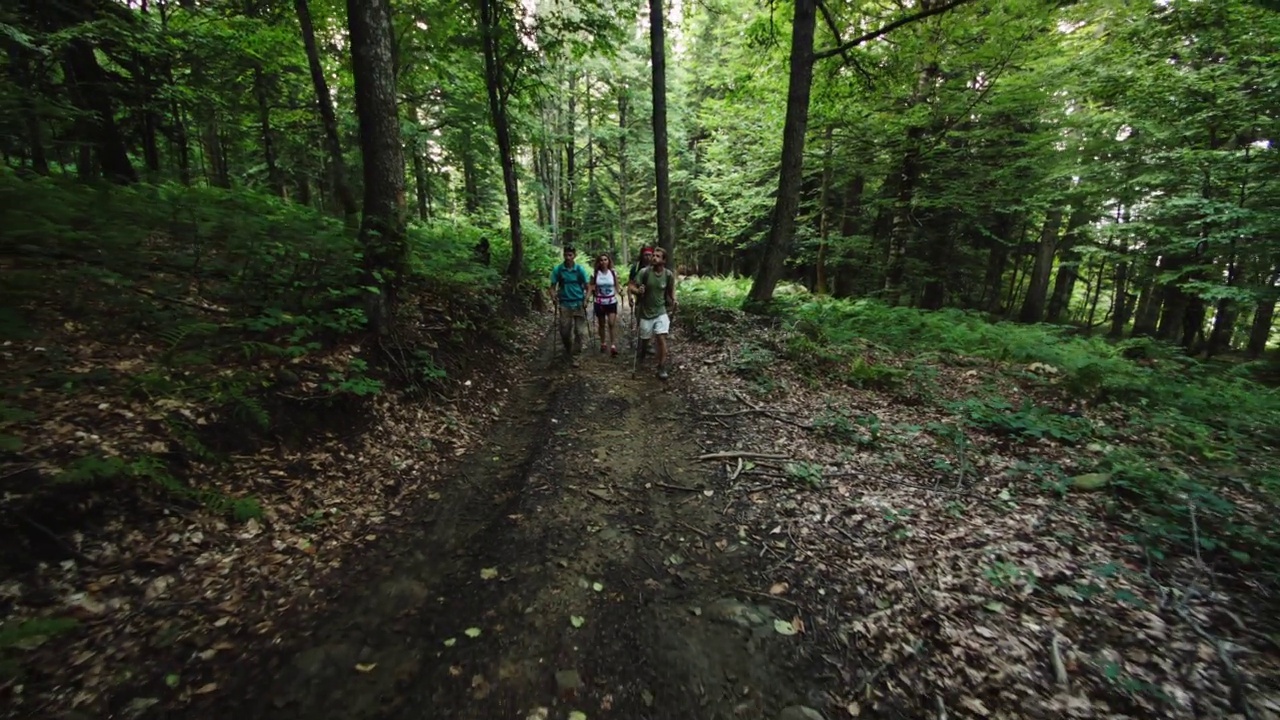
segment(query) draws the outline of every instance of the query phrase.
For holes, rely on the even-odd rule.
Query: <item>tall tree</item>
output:
[[[784,264],[790,253],[795,227],[795,214],[799,207],[802,182],[804,140],[807,128],[814,63],[819,60],[845,54],[852,49],[902,26],[942,13],[972,0],[957,0],[937,5],[925,4],[919,12],[901,18],[851,40],[842,42],[837,33],[835,46],[818,52],[814,51],[815,26],[819,0],[795,0],[792,24],[792,40],[786,120],[783,131],[783,146],[777,193],[770,230],[764,249],[764,256],[747,299],[747,305],[759,307],[771,301],[775,287],[781,278]],[[838,27],[826,7],[821,6],[830,28],[835,34]]]
[[[500,0],[478,0],[479,7],[487,93],[491,120],[497,140],[507,205],[512,251],[506,274],[514,285],[522,279],[524,266],[524,251],[518,183],[513,153],[507,106],[512,78],[507,77],[506,60],[500,48],[501,16]]]
[[[408,249],[405,226],[405,169],[397,108],[393,37],[389,0],[347,0],[348,20],[357,112],[363,161],[364,197],[360,236],[364,249],[364,283],[371,291],[366,294],[366,312],[372,329],[379,334],[389,329],[396,300],[396,289],[407,271]]]
[[[347,178],[344,158],[338,132],[337,120],[317,45],[308,0],[294,0],[295,11],[298,19],[307,57],[311,79],[315,92],[317,108],[321,117],[326,151],[329,157],[331,180],[336,198],[349,224],[354,224],[359,212],[356,200]]]
[[[790,250],[801,193],[804,145],[807,130],[813,69],[813,52],[817,5],[816,0],[795,0],[792,30],[789,80],[786,117],[783,134],[782,163],[770,230],[765,246],[763,259],[748,297],[748,304],[758,306],[768,303],[780,278]]]
[[[665,18],[662,0],[649,0],[650,14],[650,36],[652,79],[652,113],[657,226],[659,245],[666,251],[668,258],[674,258],[675,236],[672,212],[668,150],[665,34],[664,30]]]

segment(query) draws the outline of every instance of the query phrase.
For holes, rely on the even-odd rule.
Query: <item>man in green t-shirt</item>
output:
[[[653,337],[657,348],[658,378],[667,380],[667,336],[669,332],[670,321],[668,313],[676,310],[675,275],[666,265],[666,252],[661,248],[654,248],[650,266],[641,269],[630,281],[629,286],[632,291],[640,296],[635,310],[639,319],[640,341],[637,346],[637,365],[644,356],[646,342]]]

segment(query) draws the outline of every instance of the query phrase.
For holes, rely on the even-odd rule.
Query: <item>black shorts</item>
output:
[[[606,317],[610,315],[616,315],[618,311],[618,304],[616,303],[604,304],[600,304],[598,303],[594,305],[594,312],[596,317]]]

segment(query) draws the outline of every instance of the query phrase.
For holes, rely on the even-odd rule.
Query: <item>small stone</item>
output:
[[[776,720],[825,720],[824,716],[816,710],[805,706],[793,706],[783,709]]]

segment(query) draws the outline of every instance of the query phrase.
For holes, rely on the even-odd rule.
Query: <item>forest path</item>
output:
[[[440,718],[487,720],[572,717],[669,720],[771,719],[788,706],[803,704],[801,637],[777,630],[775,619],[792,619],[794,608],[786,601],[747,592],[751,565],[773,562],[738,542],[737,531],[722,516],[727,479],[717,463],[699,462],[698,455],[730,445],[691,420],[697,405],[677,369],[666,384],[656,379],[651,359],[635,378],[627,349],[614,359],[587,346],[580,369],[553,358],[553,338],[544,334],[537,358],[484,443],[460,460],[434,501],[428,501],[414,530],[401,541],[402,553],[367,587],[349,591],[332,617],[290,654],[274,679],[262,678],[238,716],[311,719]]]

